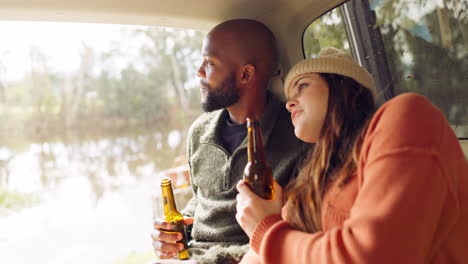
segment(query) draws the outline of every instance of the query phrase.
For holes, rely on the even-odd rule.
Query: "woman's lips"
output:
[[[291,117],[293,124],[294,122],[299,115],[300,114],[304,111],[302,110],[296,110],[298,111],[294,111],[291,113]]]

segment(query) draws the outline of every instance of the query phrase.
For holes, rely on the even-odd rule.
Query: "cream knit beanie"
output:
[[[350,55],[342,51],[332,47],[328,47],[321,50],[317,58],[304,59],[296,64],[289,72],[285,79],[284,90],[287,97],[288,91],[293,80],[298,76],[307,73],[330,73],[337,74],[352,78],[354,80],[370,90],[375,98],[375,86],[373,78],[368,71],[357,63],[355,61]]]

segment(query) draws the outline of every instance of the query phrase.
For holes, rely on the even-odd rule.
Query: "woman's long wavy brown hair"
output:
[[[325,79],[329,87],[328,107],[326,117],[318,140],[305,159],[297,178],[287,186],[287,220],[294,228],[311,233],[322,230],[321,215],[322,197],[327,186],[333,181],[338,181],[343,186],[356,171],[358,157],[368,122],[374,111],[375,107],[374,99],[370,90],[350,78],[334,74],[324,74],[319,74]]]

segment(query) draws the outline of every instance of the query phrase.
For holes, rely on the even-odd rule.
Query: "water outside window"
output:
[[[0,22],[2,29],[2,42],[0,52],[0,263],[31,263],[58,264],[89,263],[130,264],[145,263],[154,258],[150,235],[152,228],[152,210],[151,197],[159,187],[160,172],[173,166],[183,164],[187,129],[193,120],[200,114],[198,82],[195,71],[201,59],[200,50],[204,33],[188,30],[135,26],[32,22]]]

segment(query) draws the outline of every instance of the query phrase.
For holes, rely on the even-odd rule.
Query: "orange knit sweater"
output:
[[[404,94],[396,97],[384,104],[373,116],[364,140],[356,175],[343,188],[333,184],[325,193],[322,210],[323,231],[312,234],[295,230],[279,215],[273,215],[265,218],[257,227],[250,242],[252,248],[244,257],[241,263],[288,264],[349,264],[360,263],[397,264],[444,263],[457,264],[468,263],[468,165],[456,137],[442,113],[425,98],[415,94]]]

